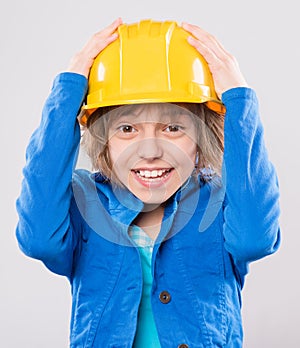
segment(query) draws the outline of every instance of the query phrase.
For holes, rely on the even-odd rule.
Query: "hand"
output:
[[[122,24],[122,19],[118,17],[114,22],[104,29],[94,34],[85,45],[80,52],[79,52],[72,58],[69,66],[67,71],[76,73],[84,75],[88,78],[89,72],[94,60],[101,51],[107,46],[118,38],[118,34],[116,32],[118,26]]]
[[[193,35],[188,37],[188,41],[204,58],[207,62],[213,77],[217,95],[221,99],[221,94],[232,88],[239,87],[246,87],[248,86],[239,68],[236,58],[226,51],[223,47],[217,40],[217,39],[197,26],[186,23],[182,23],[182,28]]]

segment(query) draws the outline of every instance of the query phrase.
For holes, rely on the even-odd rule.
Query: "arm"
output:
[[[68,71],[57,76],[54,82],[52,90],[44,106],[40,125],[31,137],[26,154],[26,164],[23,172],[24,176],[20,195],[17,201],[17,210],[19,217],[16,234],[20,247],[24,253],[31,257],[42,260],[48,268],[59,274],[70,275],[72,268],[73,254],[79,240],[78,232],[81,226],[72,226],[71,206],[76,211],[71,185],[72,176],[77,157],[77,152],[80,140],[80,132],[77,115],[86,92],[88,72],[96,55],[118,36],[114,32],[121,22],[119,18],[108,27],[91,38],[82,50],[71,61]]]
[[[20,247],[24,253],[31,257],[43,260],[53,271],[67,275],[70,271],[73,250],[77,243],[77,237],[71,230],[69,211],[72,196],[71,183],[72,174],[80,138],[80,132],[76,117],[86,90],[86,78],[80,75],[69,73],[62,73],[55,79],[51,93],[46,102],[43,110],[41,123],[32,136],[26,152],[26,165],[23,171],[24,176],[20,195],[17,201],[17,209],[19,217],[16,233]]]
[[[226,197],[224,211],[225,223],[224,227],[225,247],[233,256],[236,263],[254,261],[276,251],[279,245],[279,189],[275,169],[269,160],[263,137],[263,127],[259,117],[258,108],[258,102],[254,91],[248,88],[235,88],[223,93],[222,99],[227,108],[224,133],[225,139],[224,162],[224,169],[226,188]]]
[[[228,53],[220,43],[213,36],[196,26],[184,23],[183,28],[192,34],[187,40],[207,61],[213,76],[216,92],[226,107],[224,138],[225,147],[224,154],[224,173],[223,177],[226,188],[226,196],[224,208],[224,229],[225,247],[232,256],[241,274],[247,272],[247,262],[258,259],[277,250],[279,243],[279,228],[278,224],[279,210],[279,197],[276,173],[268,158],[263,137],[263,128],[259,116],[257,99],[254,91],[249,88],[240,70],[235,57]]]

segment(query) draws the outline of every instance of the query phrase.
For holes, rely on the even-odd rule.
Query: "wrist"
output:
[[[78,53],[72,58],[69,65],[67,69],[68,72],[72,72],[75,73],[80,74],[88,78],[89,72],[94,60],[93,58],[89,58],[83,55],[82,53]]]

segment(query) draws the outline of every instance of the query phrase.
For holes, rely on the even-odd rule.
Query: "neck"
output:
[[[159,234],[162,221],[164,214],[164,205],[146,205],[144,210],[137,217],[134,222],[137,226],[141,227],[148,235],[151,239],[155,240]]]

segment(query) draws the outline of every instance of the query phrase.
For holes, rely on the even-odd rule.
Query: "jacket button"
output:
[[[181,344],[177,347],[180,348],[188,348],[190,347],[186,344]]]
[[[160,301],[164,304],[166,304],[170,302],[171,301],[171,297],[170,293],[166,291],[162,291],[159,296]]]

